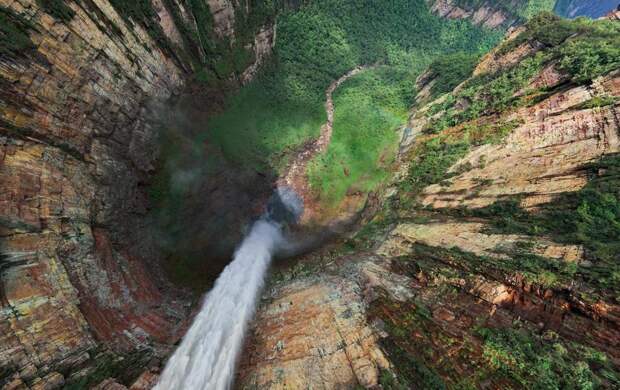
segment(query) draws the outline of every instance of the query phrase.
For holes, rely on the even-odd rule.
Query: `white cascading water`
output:
[[[233,261],[226,267],[205,299],[201,310],[178,348],[169,360],[155,389],[162,390],[182,389],[187,390],[216,390],[229,388],[232,382],[238,354],[241,348],[246,327],[254,312],[256,301],[261,289],[273,252],[282,240],[280,226],[270,220],[258,220],[253,226],[249,234],[235,253]]]
[[[235,253],[233,260],[223,271],[216,281],[214,287],[206,296],[201,309],[179,347],[171,357],[154,389],[159,390],[218,390],[230,388],[233,382],[236,364],[242,346],[246,328],[254,313],[257,300],[263,286],[265,277],[274,252],[285,243],[280,224],[269,216],[256,221]],[[287,190],[279,190],[277,194],[281,206],[294,215],[299,215],[300,204],[298,198]]]

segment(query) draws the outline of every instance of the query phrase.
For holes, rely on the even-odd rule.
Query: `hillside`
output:
[[[245,386],[276,388],[311,383],[360,385],[364,387],[381,384],[383,388],[616,388],[619,384],[619,325],[617,190],[618,119],[620,76],[618,72],[618,25],[614,22],[566,21],[544,14],[534,19],[482,59],[453,91],[444,95],[435,88],[449,72],[431,72],[438,67],[458,67],[459,61],[439,61],[419,80],[417,99],[401,143],[398,174],[374,204],[380,210],[361,230],[343,243],[307,257],[291,268],[277,270],[263,298],[241,376]]]
[[[391,2],[326,0],[301,1],[205,0],[0,0],[0,389],[148,389],[154,386],[163,367],[196,315],[203,294],[210,289],[255,221],[264,217],[276,191],[286,186],[304,202],[300,221],[283,226],[294,248],[275,260],[239,363],[236,388],[580,388],[620,388],[620,208],[618,188],[620,111],[620,18],[561,20],[551,10],[572,16],[583,13],[576,2],[512,0],[396,0]]]

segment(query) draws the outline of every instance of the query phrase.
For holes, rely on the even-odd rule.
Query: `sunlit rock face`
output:
[[[452,0],[432,0],[432,11],[440,16],[452,19],[458,19],[469,18],[475,23],[490,28],[495,28],[507,24],[511,24],[515,22],[515,16],[510,14],[504,10],[496,7],[492,2],[480,3],[477,7],[473,7],[469,4],[465,2]]]
[[[558,0],[555,7],[555,12],[563,17],[574,18],[580,16],[587,16],[593,18],[598,18],[605,15],[619,6],[619,2],[616,0]]]
[[[528,2],[525,0],[514,0],[492,1],[489,0],[472,2],[467,0],[427,0],[431,8],[434,13],[443,17],[451,19],[469,19],[475,24],[489,28],[508,27],[513,25],[520,21],[522,17],[519,10],[524,9]]]

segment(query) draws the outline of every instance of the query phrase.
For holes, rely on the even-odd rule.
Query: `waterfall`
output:
[[[171,357],[154,389],[161,390],[217,390],[231,388],[238,356],[241,350],[246,329],[254,313],[256,302],[261,292],[265,277],[274,252],[284,244],[280,221],[287,221],[300,215],[301,205],[299,198],[289,189],[279,189],[272,199],[266,215],[254,223],[250,231],[234,254],[233,260],[224,270],[217,280],[212,290],[206,295],[201,309],[179,347]]]

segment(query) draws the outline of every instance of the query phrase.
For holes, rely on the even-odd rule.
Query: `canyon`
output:
[[[199,158],[216,158],[214,173],[179,184],[196,190],[174,214],[185,223],[171,241],[152,218],[161,205],[153,189],[167,152],[160,125],[176,121],[179,104],[190,108],[180,114],[190,125],[184,140],[225,107],[230,96],[256,81],[269,63],[278,37],[277,12],[248,1],[209,0],[205,1],[152,0],[147,7],[113,0],[52,1],[0,0],[0,7],[0,266],[0,386],[4,389],[53,389],[57,388],[146,389],[154,386],[166,361],[189,327],[206,284],[192,290],[173,282],[170,253],[218,252],[203,269],[184,265],[197,279],[214,281],[253,220],[259,217],[275,185],[285,183],[299,193],[307,207],[301,225],[290,228],[298,235],[329,229],[330,220],[354,220],[349,231],[326,242],[323,247],[274,264],[244,344],[235,383],[236,388],[446,388],[523,388],[537,379],[518,369],[522,356],[506,356],[500,345],[539,345],[537,366],[561,364],[575,368],[570,384],[585,378],[603,389],[619,386],[620,310],[616,269],[600,259],[599,248],[582,238],[571,240],[545,225],[531,227],[526,223],[576,202],[580,207],[569,212],[588,215],[578,195],[616,181],[620,146],[620,74],[617,65],[586,82],[576,81],[560,60],[544,60],[508,98],[521,103],[440,126],[442,117],[456,118],[483,100],[481,91],[467,95],[476,81],[511,71],[529,59],[556,53],[564,42],[542,43],[523,19],[525,1],[512,1],[514,13],[503,2],[427,1],[430,12],[439,17],[508,33],[499,45],[477,61],[470,75],[439,95],[435,89],[442,79],[428,70],[417,78],[407,121],[395,130],[397,143],[388,178],[370,192],[351,187],[336,206],[327,206],[305,171],[313,158],[328,149],[338,116],[338,97],[342,89],[375,69],[351,65],[320,92],[327,121],[313,140],[294,149],[283,174],[226,161],[212,139],[199,143]],[[438,180],[416,182],[415,167],[424,167],[437,141],[445,151],[466,137],[470,145],[446,165]],[[180,164],[170,168],[172,176],[195,171]],[[283,7],[293,13],[305,5],[285,1]],[[502,133],[491,141],[480,140],[492,132]],[[619,23],[612,12],[607,23]],[[564,366],[549,369],[566,373]]]

